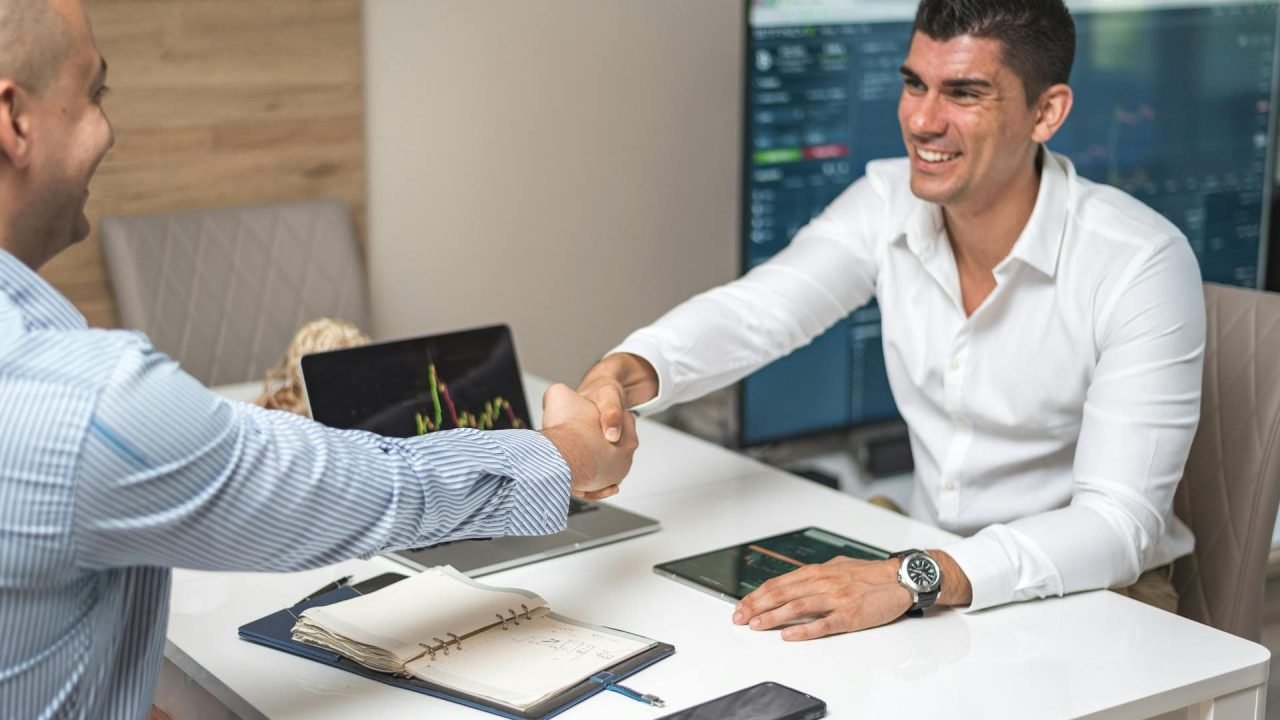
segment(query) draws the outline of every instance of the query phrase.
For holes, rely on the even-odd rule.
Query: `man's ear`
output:
[[[0,79],[0,154],[7,158],[10,164],[20,169],[28,166],[31,161],[31,134],[28,95],[19,85],[8,79]]]
[[[1051,139],[1068,117],[1073,104],[1073,92],[1067,84],[1055,84],[1046,89],[1037,101],[1037,116],[1035,125],[1032,132],[1032,139],[1036,142],[1042,144]]]

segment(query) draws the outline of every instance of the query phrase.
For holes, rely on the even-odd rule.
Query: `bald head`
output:
[[[72,41],[66,20],[58,11],[50,0],[0,0],[0,78],[9,78],[36,94],[41,94],[52,86],[71,49]]]

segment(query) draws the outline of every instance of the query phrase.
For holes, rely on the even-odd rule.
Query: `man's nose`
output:
[[[932,93],[928,93],[918,99],[909,117],[909,128],[912,133],[924,136],[934,136],[944,134],[946,130],[946,122],[939,96]]]

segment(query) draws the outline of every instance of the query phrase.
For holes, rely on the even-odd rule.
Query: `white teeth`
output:
[[[943,153],[926,150],[922,148],[917,148],[917,153],[920,158],[929,163],[939,163],[951,160],[958,156],[958,153]]]

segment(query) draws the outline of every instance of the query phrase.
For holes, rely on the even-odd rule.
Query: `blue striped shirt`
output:
[[[205,570],[292,571],[391,549],[472,537],[556,532],[565,526],[570,471],[552,444],[534,431],[455,431],[407,440],[329,429],[298,416],[227,401],[208,391],[135,332],[92,330],[67,300],[12,256],[0,250],[0,638],[0,718],[144,718],[150,707],[163,650],[172,566]]]

